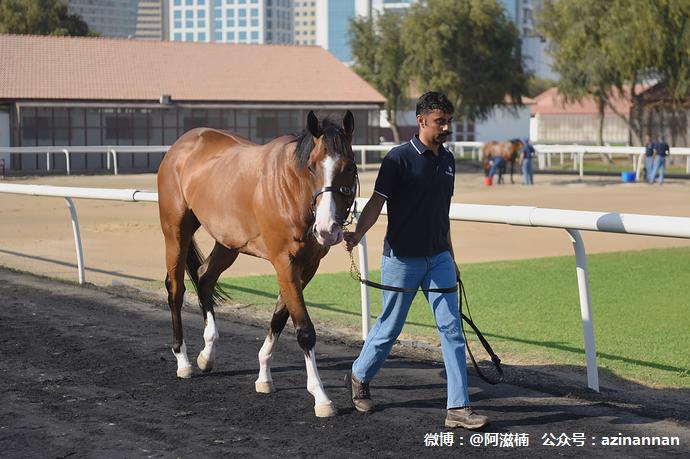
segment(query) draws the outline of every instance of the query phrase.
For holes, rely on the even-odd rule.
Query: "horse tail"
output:
[[[193,284],[196,293],[199,294],[199,277],[198,272],[205,259],[194,238],[192,237],[188,250],[186,262],[186,271]],[[226,292],[216,283],[211,299],[210,298],[213,307],[214,307],[223,301],[231,299],[230,295]]]

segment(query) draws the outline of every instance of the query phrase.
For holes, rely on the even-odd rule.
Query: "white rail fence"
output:
[[[553,156],[558,156],[562,166],[567,155],[573,166],[573,171],[578,171],[580,177],[584,177],[584,162],[585,156],[601,155],[622,156],[630,158],[632,171],[636,172],[636,178],[639,180],[644,162],[644,147],[622,147],[600,146],[570,145],[548,145],[537,144],[533,146],[537,152],[538,169],[543,170],[553,165]],[[21,154],[45,154],[47,171],[53,170],[51,158],[56,154],[65,156],[66,171],[67,175],[71,175],[71,155],[84,153],[89,154],[107,154],[107,170],[112,169],[114,174],[118,175],[118,154],[133,153],[166,153],[170,145],[160,145],[158,146],[53,146],[31,147],[0,147],[0,155]],[[447,142],[446,145],[457,157],[464,158],[469,150],[471,159],[477,160],[481,159],[481,149],[483,142]],[[366,169],[371,165],[367,159],[367,152],[378,152],[380,156],[389,151],[394,145],[352,145],[353,151],[361,154],[360,167]],[[686,156],[686,174],[690,174],[690,148],[675,147],[670,149],[672,157],[681,156]],[[5,160],[5,166],[9,173],[9,164]]]
[[[564,229],[568,234],[576,256],[576,273],[579,292],[580,310],[584,337],[588,387],[599,392],[599,385],[595,341],[588,276],[586,252],[580,230],[680,238],[690,239],[690,218],[633,214],[579,211],[519,206],[475,205],[453,203],[449,214],[450,220]],[[77,259],[79,282],[85,283],[84,260],[77,213],[73,198],[142,202],[158,202],[157,192],[128,189],[78,188],[38,185],[0,184],[0,193],[7,193],[37,196],[61,197],[65,199],[71,216]],[[370,325],[370,307],[368,286],[361,285],[362,318],[362,338],[366,338]],[[360,271],[363,279],[368,279],[368,262],[366,236],[358,246]],[[368,199],[358,198],[358,208],[363,209]],[[387,214],[385,205],[382,213]]]

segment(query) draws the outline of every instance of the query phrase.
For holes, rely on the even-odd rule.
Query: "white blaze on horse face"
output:
[[[320,244],[329,246],[339,243],[343,237],[342,229],[335,219],[336,207],[335,200],[332,192],[326,192],[321,194],[320,200],[316,210],[316,220],[314,226],[314,232],[317,240]],[[324,188],[332,185],[337,163],[337,159],[327,155],[322,164],[324,179]]]

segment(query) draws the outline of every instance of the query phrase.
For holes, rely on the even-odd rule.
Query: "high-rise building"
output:
[[[169,0],[170,4],[169,11],[169,39],[175,41],[189,41],[268,44],[273,43],[293,44],[293,0]]]
[[[100,33],[103,37],[114,37],[135,38],[137,27],[137,17],[139,0],[68,0],[68,11],[73,14],[78,14],[88,24],[89,28]]]
[[[135,38],[147,40],[162,40],[167,38],[163,20],[165,17],[165,7],[168,3],[167,0],[139,0],[138,5]]]
[[[535,14],[541,5],[541,0],[500,0],[505,7],[509,16],[513,21],[519,32],[520,38],[522,42],[521,49],[523,59],[526,69],[532,72],[539,78],[557,80],[558,76],[552,69],[552,60],[547,51],[548,44],[544,38],[537,32]]]
[[[351,52],[348,35],[350,20],[355,17],[355,0],[316,0],[316,43],[333,54],[338,59],[342,62],[349,63],[352,61]]]
[[[161,40],[166,37],[164,29],[164,11],[165,3],[169,0],[68,0],[68,11],[73,14],[78,14],[88,25],[90,29],[100,33],[103,37],[114,37],[155,40]]]
[[[316,45],[316,10],[316,0],[296,0],[294,3],[294,36],[295,44],[306,45]]]

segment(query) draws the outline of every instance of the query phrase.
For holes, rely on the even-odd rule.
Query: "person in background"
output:
[[[664,180],[664,174],[666,157],[670,154],[670,149],[668,144],[662,136],[660,141],[655,145],[655,152],[653,162],[652,171],[650,175],[649,183],[652,184],[656,181],[657,172],[659,176],[659,184],[662,185]]]
[[[418,132],[410,141],[392,149],[383,160],[375,184],[373,194],[361,213],[354,232],[345,232],[343,243],[348,251],[352,250],[378,219],[383,205],[387,203],[388,221],[381,267],[382,284],[404,291],[383,290],[382,311],[368,335],[361,351],[346,378],[352,404],[358,412],[366,413],[374,410],[369,385],[383,365],[402,329],[418,288],[431,289],[451,288],[457,284],[458,272],[454,260],[450,231],[449,208],[454,189],[455,163],[453,155],[442,146],[449,136],[454,107],[446,96],[437,92],[427,92],[419,98],[416,108]],[[476,413],[470,407],[467,376],[465,346],[458,303],[458,293],[456,288],[449,292],[424,292],[430,305],[439,334],[447,378],[447,397],[445,427],[480,428],[488,422],[487,417]]]
[[[524,138],[523,143],[524,145],[522,149],[520,162],[522,170],[523,178],[523,184],[528,185],[533,185],[533,159],[536,153],[534,148],[531,144],[528,138]]]
[[[651,179],[651,172],[653,167],[653,163],[654,151],[655,145],[649,135],[646,136],[645,151],[645,180],[650,183]]]
[[[489,156],[489,163],[490,167],[488,175],[493,182],[493,177],[497,170],[499,173],[499,179],[498,183],[502,182],[501,166],[502,168],[505,162],[502,156],[497,155],[495,156]]]

